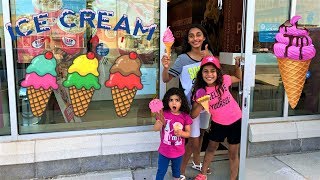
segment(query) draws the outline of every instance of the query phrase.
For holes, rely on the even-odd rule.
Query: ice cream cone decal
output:
[[[294,109],[299,101],[304,85],[307,73],[311,60],[315,55],[316,51],[312,43],[312,39],[310,38],[308,30],[304,28],[297,27],[297,21],[302,18],[299,16],[295,16],[289,21],[287,21],[279,27],[279,32],[276,36],[276,41],[277,41],[274,45],[274,53],[278,60],[279,68],[285,90],[287,94],[290,106]]]
[[[39,55],[34,58],[31,63],[26,70],[27,75],[26,73],[25,80],[21,82],[21,86],[27,88],[27,93],[31,109],[34,116],[40,117],[45,110],[51,94],[53,89],[57,89],[58,87],[56,76],[57,76],[56,69],[56,60],[53,56],[52,52],[47,52],[43,55]]]
[[[137,53],[133,52],[130,52],[129,55],[124,55],[117,58],[115,62],[110,69],[110,75],[108,80],[106,81],[105,86],[111,88],[111,92],[116,113],[120,117],[125,117],[128,113],[130,109],[132,103],[137,91],[138,90],[143,88],[143,85],[141,83],[141,73],[140,69],[141,65],[141,61],[138,57]]]
[[[163,43],[165,44],[166,52],[168,56],[171,56],[171,49],[175,39],[173,36],[173,34],[171,30],[170,31],[169,27],[165,30],[163,38]]]
[[[93,95],[95,90],[101,88],[98,78],[99,75],[98,70],[98,61],[95,57],[94,52],[88,52],[87,54],[78,56],[73,62],[73,64],[69,67],[68,72],[67,79],[63,83],[63,87],[69,88],[69,92],[72,105],[75,116],[80,117],[84,116],[87,111]]]

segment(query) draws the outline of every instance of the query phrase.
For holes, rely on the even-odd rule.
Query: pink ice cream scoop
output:
[[[206,95],[207,95],[205,89],[201,88],[197,90],[196,93],[196,99],[197,99]]]
[[[276,41],[278,42],[274,44],[274,53],[277,58],[288,58],[292,60],[300,61],[304,61],[312,59],[315,55],[316,51],[313,44],[308,31],[307,29],[297,27],[298,20],[302,18],[299,16],[295,16],[289,21],[287,21],[279,27],[279,32],[276,36]]]
[[[150,100],[149,107],[150,108],[152,113],[159,113],[160,111],[161,110],[162,110],[164,106],[163,107],[163,102],[159,99],[153,99],[151,102]]]
[[[168,26],[164,33],[163,38],[163,42],[165,43],[170,42],[168,43],[174,42],[175,39],[172,32]]]

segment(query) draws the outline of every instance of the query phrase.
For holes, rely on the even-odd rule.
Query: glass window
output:
[[[8,93],[7,72],[5,54],[4,33],[4,25],[2,20],[3,16],[2,5],[0,2],[0,13],[1,17],[0,28],[0,89],[0,103],[1,101],[0,108],[0,135],[9,135],[10,133],[10,120],[9,113],[8,94]]]
[[[275,117],[283,116],[284,90],[278,68],[277,60],[273,53],[273,47],[275,34],[278,30],[278,28],[284,21],[288,19],[290,10],[290,3],[286,0],[271,0],[267,1],[261,0],[257,0],[256,3],[254,31],[253,53],[256,55],[256,65],[255,86],[253,89],[253,97],[251,107],[250,118]]]
[[[300,15],[303,19],[299,20],[299,25],[306,27],[309,31],[310,36],[317,52],[315,57],[311,61],[308,72],[307,72],[305,84],[298,104],[294,110],[289,107],[289,115],[297,115],[316,114],[320,114],[320,103],[319,99],[320,87],[319,81],[320,73],[320,66],[318,62],[320,56],[319,51],[320,53],[320,44],[319,40],[320,34],[320,13],[319,15],[320,10],[319,1],[315,0],[308,0],[304,1],[297,1],[296,11],[296,15]]]
[[[19,134],[46,132],[135,126],[150,125],[152,120],[148,105],[149,101],[158,95],[159,63],[159,0],[46,0],[16,0],[10,1],[11,11],[11,25],[7,29],[11,34],[15,48],[14,53],[16,65],[16,74],[17,92],[19,97],[18,108]]]

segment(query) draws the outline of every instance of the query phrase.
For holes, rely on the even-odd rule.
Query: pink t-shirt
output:
[[[164,115],[166,122],[165,126],[164,126],[160,132],[160,136],[161,140],[160,144],[159,149],[158,148],[159,153],[168,158],[174,158],[182,156],[185,152],[185,139],[181,137],[178,137],[174,135],[173,125],[177,124],[175,123],[180,123],[182,126],[184,131],[185,125],[188,125],[192,124],[192,120],[190,116],[188,114],[184,113],[177,115],[172,114],[170,111],[164,111]]]
[[[216,87],[206,87],[206,91],[209,96],[210,94],[209,109],[209,110],[212,116],[211,116],[213,121],[219,124],[225,125],[229,125],[235,122],[241,118],[242,117],[242,113],[240,107],[231,94],[228,87],[232,85],[231,78],[229,75],[223,75],[223,79],[222,88],[223,91],[221,97],[219,95],[217,91],[216,92]]]

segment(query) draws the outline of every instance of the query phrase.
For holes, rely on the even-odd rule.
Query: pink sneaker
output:
[[[207,180],[207,176],[200,173],[200,174],[197,175],[194,180]]]

